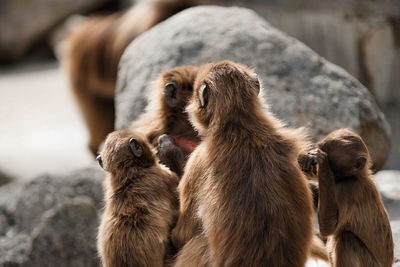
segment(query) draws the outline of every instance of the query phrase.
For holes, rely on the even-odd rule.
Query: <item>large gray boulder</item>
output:
[[[63,175],[47,176],[38,177],[29,182],[12,184],[7,185],[0,188],[0,266],[99,266],[99,259],[97,255],[96,242],[97,229],[102,206],[102,181],[106,174],[98,169],[85,169]]]
[[[84,13],[100,7],[111,1],[107,0],[71,0],[67,1],[63,0],[0,0],[0,63],[12,61],[17,59],[24,55],[37,43],[45,43],[45,38],[50,30],[70,15],[76,13]]]
[[[388,156],[391,141],[390,127],[367,89],[347,72],[322,58],[302,43],[276,29],[254,12],[243,8],[229,8],[206,6],[188,9],[160,24],[140,36],[129,45],[121,59],[116,94],[116,127],[120,129],[128,127],[130,122],[138,117],[146,105],[145,93],[150,87],[150,83],[160,72],[180,65],[191,64],[199,64],[227,59],[253,67],[259,75],[263,83],[265,91],[265,102],[269,104],[271,111],[290,126],[307,126],[315,141],[337,128],[349,128],[358,133],[364,138],[371,152],[375,168],[380,169]]]

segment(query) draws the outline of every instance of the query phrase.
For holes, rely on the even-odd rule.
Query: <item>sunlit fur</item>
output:
[[[113,132],[107,137],[104,149],[101,154],[103,167],[109,174],[104,183],[104,195],[105,209],[102,216],[98,236],[98,250],[103,266],[164,266],[164,262],[171,255],[169,239],[170,235],[170,229],[174,226],[178,210],[178,198],[176,190],[178,183],[178,177],[167,168],[157,162],[154,152],[144,136],[134,132],[125,130]],[[132,153],[129,143],[130,138],[135,138],[144,152],[139,158]]]
[[[192,100],[187,109],[192,123],[201,135],[202,141],[191,155],[185,168],[185,172],[179,185],[180,197],[180,213],[176,227],[173,231],[172,238],[175,245],[183,248],[176,261],[176,266],[184,266],[188,258],[201,257],[195,261],[205,266],[304,266],[309,253],[312,240],[312,206],[311,195],[304,176],[299,168],[297,161],[300,145],[296,137],[283,130],[280,123],[266,112],[259,95],[259,83],[253,72],[244,66],[228,61],[217,62],[219,63],[203,65],[196,79]],[[201,107],[198,91],[203,82],[208,84],[205,106]],[[194,249],[186,249],[190,245]]]
[[[321,235],[328,237],[327,245],[332,266],[337,267],[388,267],[393,265],[393,239],[388,215],[384,207],[380,196],[372,179],[370,157],[366,146],[360,136],[346,129],[340,129],[331,133],[317,144],[319,149],[313,150],[309,157],[317,163],[317,177],[319,181],[319,193],[318,218]]]

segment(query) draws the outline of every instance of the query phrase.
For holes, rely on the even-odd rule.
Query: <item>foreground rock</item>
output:
[[[105,175],[101,170],[93,169],[87,169],[64,175],[51,177],[47,176],[39,177],[23,184],[11,184],[0,188],[0,266],[99,266],[96,247],[96,237],[102,203],[102,194],[101,183]]]
[[[38,177],[29,182],[25,182],[17,184],[13,183],[0,188],[0,266],[32,266],[36,267],[47,266],[100,266],[96,250],[96,236],[102,210],[102,193],[101,184],[105,175],[104,171],[97,169],[86,169],[63,175]],[[395,251],[396,261],[399,267],[400,247],[400,197],[398,193],[399,187],[393,187],[400,178],[400,171],[381,171],[375,177],[376,183],[382,195],[391,220],[393,234],[396,244]],[[316,266],[310,262],[307,266]]]
[[[117,128],[127,128],[130,121],[138,117],[146,105],[145,94],[149,87],[149,83],[159,72],[179,65],[190,64],[198,64],[226,59],[236,61],[255,68],[262,80],[265,90],[265,102],[269,103],[272,111],[291,126],[308,126],[315,140],[335,129],[346,127],[358,132],[366,141],[373,157],[376,170],[380,169],[384,163],[390,150],[390,127],[367,89],[345,71],[322,58],[303,44],[269,25],[266,21],[251,11],[243,8],[197,7],[183,12],[158,25],[135,40],[127,49],[121,59],[116,98],[116,108]]]

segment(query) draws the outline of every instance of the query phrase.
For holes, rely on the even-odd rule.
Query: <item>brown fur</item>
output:
[[[101,221],[98,238],[98,250],[102,260],[103,266],[163,266],[164,260],[168,255],[169,233],[175,222],[178,209],[178,200],[176,190],[178,183],[178,177],[167,168],[157,162],[156,157],[145,137],[131,131],[125,130],[111,133],[107,138],[104,148],[98,160],[109,175],[104,184],[105,194],[105,209]],[[137,142],[136,148],[140,150],[141,155],[135,155],[130,142],[131,137]]]
[[[227,61],[210,64],[203,67],[195,82],[193,95],[188,111],[192,122],[202,137],[202,141],[191,155],[185,168],[185,172],[179,185],[180,195],[180,215],[172,236],[174,244],[181,247],[192,242],[194,236],[203,234],[208,246],[210,260],[213,266],[304,266],[308,256],[312,238],[312,206],[311,195],[303,175],[297,164],[297,156],[300,148],[297,139],[282,129],[278,121],[265,113],[263,104],[259,96],[260,85],[257,78],[244,66]],[[207,105],[201,106],[200,88],[205,83],[209,86],[204,91],[203,98]]]
[[[144,134],[153,145],[157,144],[158,137],[163,134],[167,134],[174,138],[180,138],[195,142],[199,142],[199,138],[189,121],[187,113],[185,111],[187,104],[193,93],[193,84],[197,75],[198,67],[192,66],[181,66],[161,73],[158,78],[154,83],[155,90],[151,90],[148,99],[150,101],[145,111],[136,121],[132,123],[131,128]],[[174,83],[176,90],[173,97],[165,94],[165,86],[170,83]],[[167,98],[174,103],[171,106],[167,102]],[[183,148],[188,155],[190,149]]]
[[[321,234],[328,237],[327,246],[329,251],[331,264],[336,267],[350,266],[355,267],[373,266],[388,267],[393,265],[393,241],[389,219],[373,180],[370,170],[370,157],[366,146],[361,137],[346,129],[342,129],[333,132],[318,143],[319,149],[313,150],[308,153],[309,161],[303,161],[303,169],[316,173],[319,180],[319,193],[318,218]]]
[[[114,94],[116,82],[118,65],[121,56],[127,45],[136,37],[158,23],[178,12],[196,4],[191,0],[164,0],[160,1],[144,1],[126,12],[100,17],[92,17],[83,22],[69,38],[68,53],[65,60],[72,88],[77,100],[90,134],[89,148],[96,155],[99,144],[103,141],[107,134],[114,129]]]

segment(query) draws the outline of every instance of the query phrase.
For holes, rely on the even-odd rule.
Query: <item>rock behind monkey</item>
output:
[[[174,225],[177,213],[178,203],[176,188],[178,184],[178,177],[163,165],[158,163],[154,152],[145,137],[131,131],[125,130],[123,131],[116,131],[108,135],[102,152],[98,159],[100,164],[109,174],[105,181],[104,187],[105,191],[105,210],[102,217],[98,237],[98,250],[104,266],[162,266],[168,253],[170,228]]]

